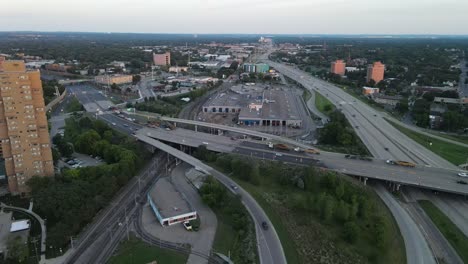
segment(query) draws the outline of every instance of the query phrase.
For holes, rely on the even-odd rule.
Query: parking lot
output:
[[[64,163],[64,167],[73,168],[86,167],[91,166],[95,166],[100,165],[106,163],[99,157],[93,157],[83,154],[77,153],[72,154],[72,158],[68,160],[64,160],[63,165]]]

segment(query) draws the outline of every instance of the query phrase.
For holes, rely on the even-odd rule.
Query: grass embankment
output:
[[[462,143],[467,144],[468,144],[468,136],[458,135],[445,134],[438,132],[434,131],[430,131],[431,134],[448,139]]]
[[[409,137],[415,141],[453,164],[458,165],[466,163],[468,156],[468,148],[452,144],[433,137],[427,136],[404,127],[397,124],[391,121],[386,120],[396,128]],[[432,143],[432,145],[429,144]]]
[[[458,227],[442,212],[432,203],[426,200],[421,200],[423,201],[418,201],[421,206],[429,216],[444,236],[449,242],[457,252],[462,259],[464,263],[468,263],[468,239]]]
[[[177,252],[149,245],[136,238],[132,236],[130,241],[125,240],[119,247],[117,254],[110,259],[109,262],[111,264],[125,264],[130,263],[141,264],[148,263],[153,261],[157,261],[157,263],[186,264],[188,257],[188,255],[181,254]]]
[[[323,96],[319,93],[318,92],[314,92],[315,94],[315,104],[318,110],[323,113],[323,114],[328,115],[335,110],[335,107],[327,98]]]
[[[312,95],[310,91],[306,89],[303,89],[303,94],[302,96],[305,102],[307,103],[307,102],[311,97]]]
[[[267,162],[249,159],[234,155],[206,155],[207,160],[215,167],[231,175],[234,180],[254,197],[270,219],[281,241],[288,263],[406,263],[406,258],[404,248],[404,243],[394,220],[388,210],[371,189],[355,183],[348,178],[315,169],[284,165],[276,162]]]

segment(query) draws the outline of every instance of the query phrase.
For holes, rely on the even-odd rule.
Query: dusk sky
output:
[[[75,1],[57,0],[15,0],[3,5],[0,20],[0,31],[30,30],[35,31],[80,31],[105,32],[177,33],[219,33],[330,34],[468,34],[467,0],[346,0],[180,0],[174,1],[146,0],[79,0]]]

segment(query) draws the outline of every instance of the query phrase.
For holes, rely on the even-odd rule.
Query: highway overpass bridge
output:
[[[179,128],[172,130],[157,128],[150,128],[139,125],[111,114],[106,114],[99,117],[110,123],[115,123],[129,134],[138,129],[136,135],[142,135],[167,142],[193,147],[197,147],[204,144],[209,150],[225,153],[235,153],[265,159],[277,160],[290,163],[307,165],[312,163],[317,164],[317,159],[330,169],[346,174],[391,182],[398,184],[409,185],[418,187],[464,195],[468,195],[468,186],[456,183],[461,178],[457,176],[458,169],[433,167],[428,165],[418,165],[414,168],[386,164],[385,159],[375,159],[371,161],[367,161],[352,159],[346,159],[343,154],[327,152],[321,152],[320,156],[294,152],[281,152],[280,156],[267,147],[267,140],[271,140],[302,148],[308,148],[312,146],[291,139],[241,128],[192,120],[189,120],[151,115],[151,118],[157,118],[176,124],[184,124],[196,127],[206,127],[225,132],[230,132],[262,139],[264,142],[250,143],[243,140],[233,140],[229,137]],[[128,128],[133,126],[133,130],[128,130]]]
[[[59,80],[58,83],[64,85],[71,85],[81,83],[90,82],[94,80],[90,79],[71,79],[69,80]]]
[[[387,181],[399,184],[415,186],[430,189],[464,195],[468,195],[468,186],[456,183],[459,179],[456,170],[433,167],[425,165],[418,165],[414,168],[386,164],[385,160],[377,159],[370,161],[355,159],[347,159],[344,154],[326,152],[322,152],[318,155],[294,152],[280,152],[270,149],[265,142],[259,141],[255,142],[244,140],[233,140],[229,137],[188,130],[180,128],[169,131],[165,129],[144,127],[137,131],[136,136],[144,136],[163,141],[186,146],[195,147],[202,145],[206,145],[208,149],[219,152],[226,153],[234,153],[264,159],[275,160],[300,165],[323,164],[330,169],[341,173],[356,176]],[[280,137],[279,142],[288,143],[293,146],[308,147],[308,146],[290,139],[285,139]],[[257,134],[260,132],[254,132],[259,138],[267,136]],[[236,129],[238,133],[242,132]]]

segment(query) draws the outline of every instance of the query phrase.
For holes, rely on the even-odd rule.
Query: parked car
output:
[[[187,221],[183,222],[183,224],[184,228],[188,231],[192,231],[192,227],[189,221]]]

